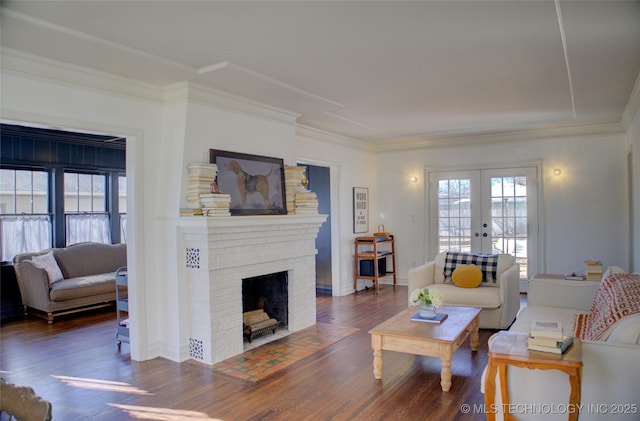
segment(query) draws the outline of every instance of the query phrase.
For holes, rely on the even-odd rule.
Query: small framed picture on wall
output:
[[[353,233],[367,233],[369,230],[369,207],[368,205],[369,201],[368,188],[358,187],[353,187]]]

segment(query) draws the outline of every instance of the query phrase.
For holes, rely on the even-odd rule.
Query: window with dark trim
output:
[[[0,248],[0,261],[10,261],[17,253],[32,252],[52,247],[52,222],[49,210],[49,172],[40,170],[1,168],[0,173],[0,238],[2,246]]]
[[[0,261],[11,261],[16,253],[37,251],[52,247],[60,247],[80,241],[126,242],[126,157],[125,138],[114,136],[89,134],[5,124],[0,124]]]

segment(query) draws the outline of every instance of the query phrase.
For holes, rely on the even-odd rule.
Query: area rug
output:
[[[341,340],[358,331],[360,329],[320,323],[313,326],[297,332],[292,333],[283,338],[270,342],[218,363],[212,366],[215,371],[246,381],[255,383],[262,380],[284,368],[289,366]]]

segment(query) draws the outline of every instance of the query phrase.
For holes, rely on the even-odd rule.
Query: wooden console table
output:
[[[357,293],[357,279],[364,279],[373,281],[376,294],[379,290],[379,279],[388,276],[393,276],[393,285],[395,286],[397,282],[395,251],[395,239],[392,234],[387,237],[376,237],[372,236],[358,237],[355,239],[354,282],[354,289]],[[361,272],[359,265],[364,260],[369,261],[371,265],[370,273],[366,274]],[[379,264],[382,260],[385,264],[385,273],[380,272]],[[388,258],[390,258],[391,264],[391,269],[386,264]]]
[[[487,421],[495,421],[495,400],[496,388],[495,379],[498,372],[500,382],[502,406],[504,410],[504,421],[514,420],[513,416],[508,412],[509,406],[509,398],[507,376],[507,365],[522,368],[547,370],[552,369],[563,371],[568,374],[571,388],[569,400],[569,406],[575,410],[568,411],[568,421],[577,421],[579,414],[578,409],[581,397],[582,359],[581,340],[576,337],[571,347],[562,355],[537,351],[525,350],[516,354],[507,354],[492,352],[488,352],[488,362],[485,380],[485,403],[487,410]]]

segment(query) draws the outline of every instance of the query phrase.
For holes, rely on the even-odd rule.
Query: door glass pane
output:
[[[439,251],[454,250],[466,252],[471,251],[471,230],[470,207],[471,202],[470,189],[470,180],[466,179],[447,179],[438,181],[438,201]]]
[[[491,177],[491,196],[492,248],[494,253],[506,253],[515,256],[516,260],[520,265],[521,277],[526,278],[528,273],[527,246],[527,210],[526,177]]]

